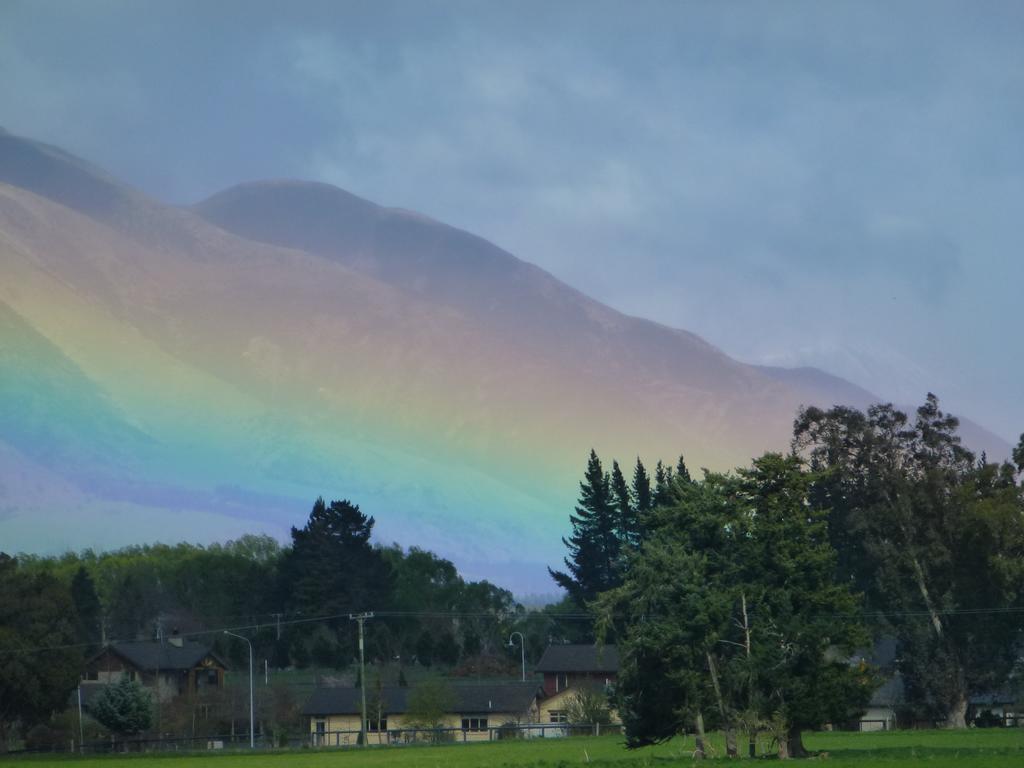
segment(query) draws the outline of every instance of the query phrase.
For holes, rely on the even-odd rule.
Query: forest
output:
[[[668,740],[685,729],[702,737],[707,727],[725,731],[728,753],[739,754],[738,735],[769,731],[776,736],[781,757],[804,755],[801,731],[856,720],[879,684],[898,675],[902,684],[901,719],[906,723],[965,727],[971,698],[997,692],[1024,703],[1024,483],[1024,435],[1008,461],[991,462],[961,446],[957,419],[943,412],[934,394],[911,417],[888,404],[866,410],[805,408],[797,415],[789,454],[768,453],[728,475],[705,471],[695,480],[681,458],[675,470],[658,465],[653,483],[639,462],[628,484],[617,463],[606,473],[595,452],[590,457],[567,545],[566,570],[551,573],[576,602],[594,613],[598,639],[617,641],[623,665],[612,697],[632,747]],[[890,660],[876,661],[874,649],[887,642],[896,649]]]

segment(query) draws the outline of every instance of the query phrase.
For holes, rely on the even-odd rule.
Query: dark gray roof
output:
[[[210,656],[226,669],[227,667],[223,660],[206,644],[186,641],[180,648],[168,642],[140,641],[111,643],[90,659],[90,664],[107,651],[114,653],[137,668],[144,671],[165,670],[190,670],[197,666],[205,657]]]
[[[604,673],[617,673],[619,669],[619,657],[616,645],[599,646],[586,644],[571,644],[569,645],[554,645],[548,646],[535,668],[536,672],[549,673],[581,673],[585,672]]]
[[[543,696],[543,689],[535,683],[501,683],[491,684],[455,683],[450,686],[455,702],[452,711],[457,714],[516,713],[526,712],[538,696]],[[359,714],[361,707],[360,688],[336,686],[315,689],[303,709],[303,714],[313,716],[322,715]],[[414,688],[386,686],[381,690],[386,714],[402,714],[407,711],[409,698]],[[372,688],[367,688],[368,708],[377,694]]]
[[[1004,690],[996,690],[972,695],[969,699],[970,704],[978,707],[1008,704],[1015,704],[1019,699],[1014,695]]]
[[[877,707],[889,706],[894,707],[905,703],[905,689],[903,680],[901,675],[897,673],[884,681],[874,692],[870,700],[870,706]],[[994,706],[1015,703],[1017,698],[1006,690],[995,690],[974,694],[969,697],[969,703],[976,707]]]

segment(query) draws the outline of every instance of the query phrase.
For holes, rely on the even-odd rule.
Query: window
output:
[[[368,718],[366,730],[369,732],[383,732],[387,730],[387,721],[386,717],[382,717],[379,721],[374,718]]]
[[[567,673],[556,673],[556,692],[558,691],[565,690],[568,686]]]
[[[568,715],[566,710],[551,710],[549,713],[549,719],[551,723],[568,723]]]
[[[488,718],[471,718],[462,718],[462,729],[469,731],[486,731],[488,728]]]
[[[90,681],[97,681],[99,678],[98,671],[94,669],[85,672],[82,676],[83,680]]]
[[[216,687],[218,684],[218,673],[216,669],[207,669],[207,684]]]
[[[323,735],[326,731],[326,723],[324,719],[317,719],[315,722],[316,734]]]

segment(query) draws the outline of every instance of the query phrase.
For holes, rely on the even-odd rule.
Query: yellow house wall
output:
[[[357,743],[360,720],[359,715],[330,715],[322,717],[310,716],[310,734],[316,734],[316,724],[318,720],[324,720],[326,733],[322,746],[337,746]],[[528,723],[533,721],[537,713],[532,709],[525,716],[521,713],[497,712],[466,714],[448,714],[442,719],[441,727],[461,729],[463,717],[486,717],[488,721],[488,728],[496,728],[508,722]],[[387,731],[392,731],[415,728],[404,715],[388,715],[387,720]],[[367,735],[367,744],[384,744],[388,742],[387,733],[370,731]],[[486,741],[490,738],[489,731],[466,731],[465,741]],[[463,741],[463,733],[457,732],[452,735],[456,741]],[[351,733],[334,733],[344,730]]]

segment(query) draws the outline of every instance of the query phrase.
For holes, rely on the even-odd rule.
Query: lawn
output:
[[[0,760],[3,767],[23,765],[36,768],[74,764],[76,768],[99,768],[115,762],[130,764],[145,761],[158,762],[161,768],[322,768],[552,768],[590,764],[604,768],[661,766],[690,761],[694,745],[692,738],[674,740],[666,744],[634,751],[625,751],[618,736],[555,739],[445,746],[423,746],[337,750],[294,750],[289,752],[165,754],[92,757],[66,757],[43,755],[21,758],[11,757]],[[871,734],[851,733],[828,733],[806,734],[807,748],[823,753],[813,761],[840,768],[847,766],[907,766],[989,768],[1020,768],[1024,763],[1024,728],[958,731],[909,731]],[[721,742],[716,742],[716,754],[721,754]]]

